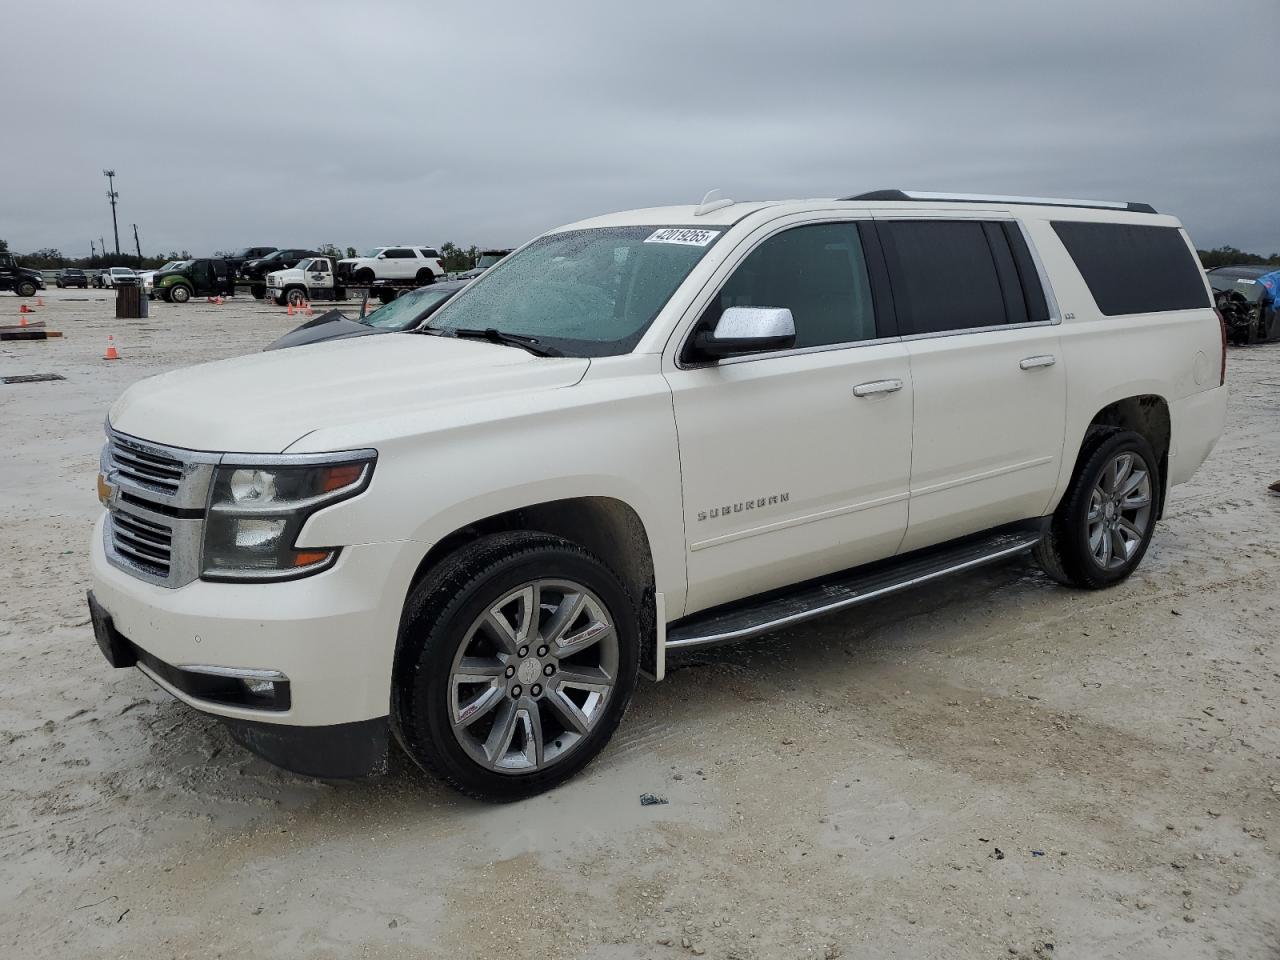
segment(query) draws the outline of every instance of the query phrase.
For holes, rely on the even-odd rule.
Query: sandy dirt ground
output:
[[[1280,475],[1280,345],[1231,350],[1229,431],[1192,483],[1175,489],[1149,555],[1131,581],[1101,594],[1059,589],[1022,559],[756,641],[678,660],[667,682],[643,684],[613,744],[577,781],[532,801],[497,808],[463,800],[398,759],[387,777],[334,784],[292,776],[248,755],[213,721],[172,700],[136,671],[110,671],[93,642],[84,599],[95,474],[107,406],[132,381],[179,366],[256,350],[293,325],[283,311],[242,297],[223,306],[155,304],[149,320],[117,321],[102,291],[50,291],[36,317],[65,332],[62,342],[0,344],[0,375],[58,372],[66,381],[0,387],[0,956],[19,958],[142,957],[711,958],[1280,958],[1280,500],[1265,491]],[[2,296],[0,323],[17,322],[18,299]],[[124,358],[111,365],[99,359],[112,332]],[[645,791],[670,803],[641,807]]]

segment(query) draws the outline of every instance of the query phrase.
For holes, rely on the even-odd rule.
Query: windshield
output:
[[[386,248],[378,247],[376,248],[372,248],[364,252],[361,256],[366,259],[374,259]]]
[[[388,330],[405,330],[416,326],[422,319],[431,314],[458,291],[454,288],[441,289],[438,285],[433,284],[410,292],[368,313],[360,322],[372,327]]]
[[[477,269],[488,269],[504,259],[505,254],[497,254],[485,253],[479,259],[476,265]]]
[[[132,275],[134,271],[128,268],[111,268],[110,272],[114,275]]]
[[[487,329],[536,338],[539,342],[574,356],[608,356],[626,353],[633,349],[671,295],[721,234],[721,229],[660,227],[649,225],[568,231],[542,237],[494,267],[438,312],[430,326],[434,329]]]
[[[312,265],[312,259],[305,259],[296,264],[294,269],[305,271]]]

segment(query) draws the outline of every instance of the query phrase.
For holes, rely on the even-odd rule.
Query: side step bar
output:
[[[665,651],[702,647],[744,639],[770,632],[933,580],[988,564],[1031,549],[1041,538],[1049,518],[1045,518],[1003,526],[981,534],[810,581],[785,589],[695,614],[668,626]]]

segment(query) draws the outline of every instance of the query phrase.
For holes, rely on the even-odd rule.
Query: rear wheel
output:
[[[1090,435],[1071,484],[1051,520],[1048,531],[1034,552],[1045,572],[1062,584],[1091,589],[1107,588],[1127,578],[1140,563],[1153,535],[1161,487],[1157,462],[1148,440],[1134,431],[1108,429]]]
[[[510,801],[540,793],[574,776],[604,748],[615,730],[634,690],[637,676],[639,635],[633,602],[613,572],[585,550],[565,540],[545,534],[518,532],[483,537],[453,555],[416,587],[409,598],[401,631],[393,692],[392,723],[400,742],[415,761],[463,792],[483,800]]]
[[[251,285],[251,294],[256,299],[261,300],[266,298],[266,288],[265,284],[255,283]]]
[[[430,268],[424,267],[417,272],[416,281],[419,285],[427,285],[435,282],[435,274]]]

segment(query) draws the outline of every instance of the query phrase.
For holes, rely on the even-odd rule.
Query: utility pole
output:
[[[114,189],[113,181],[115,174],[115,170],[104,170],[103,173],[109,180],[109,189],[107,193],[112,209],[114,235],[115,237],[115,253],[118,258],[120,255],[120,251],[116,210],[116,202],[119,195]]]
[[[142,256],[140,248],[140,242],[138,236],[138,232],[136,223],[132,225],[135,241],[135,247],[140,264],[141,265]]]
[[[91,240],[91,260],[96,259],[97,254],[95,245],[93,240]]]

